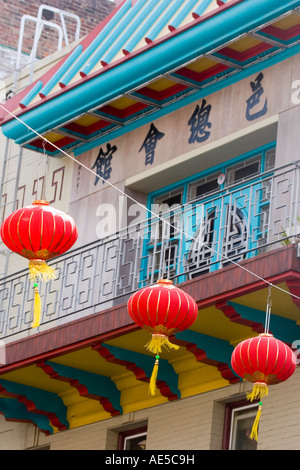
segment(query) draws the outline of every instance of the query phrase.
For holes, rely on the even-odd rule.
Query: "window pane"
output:
[[[154,203],[155,205],[159,205],[161,206],[160,210],[163,212],[171,208],[175,205],[182,204],[182,197],[183,191],[181,188],[178,190],[176,190],[162,195],[154,199]]]
[[[208,194],[214,191],[216,191],[220,189],[219,182],[218,184],[218,180],[219,172],[218,174],[214,174],[207,177],[201,179],[189,185],[188,192],[188,200],[191,201],[200,197]]]
[[[265,171],[269,171],[267,170],[272,169],[275,167],[275,156],[276,152],[275,149],[272,149],[268,151],[267,150],[266,154]]]
[[[146,434],[140,434],[142,435],[132,436],[125,438],[124,449],[125,450],[145,450],[146,446]]]
[[[233,413],[231,448],[233,450],[257,450],[257,441],[250,439],[251,430],[256,416],[257,411],[257,407],[253,407],[255,408],[236,409]]]
[[[251,175],[258,173],[259,169],[259,162],[255,162],[250,165],[246,166],[235,171],[235,181],[237,181],[245,178]]]
[[[260,156],[258,156],[242,162],[231,167],[226,170],[227,176],[227,180],[229,185],[246,179],[250,177],[260,173],[260,165],[261,161]]]

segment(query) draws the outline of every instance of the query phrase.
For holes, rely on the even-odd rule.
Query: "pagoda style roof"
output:
[[[232,83],[299,52],[300,48],[300,0],[194,0],[123,0],[115,10],[46,73],[5,103],[6,111],[0,110],[0,124],[5,135],[24,147],[38,151],[44,151],[53,156],[60,154],[60,150],[71,151],[76,155],[160,117]],[[52,143],[44,143],[43,137]]]

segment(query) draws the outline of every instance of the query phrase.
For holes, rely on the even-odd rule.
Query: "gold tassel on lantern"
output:
[[[161,353],[162,351],[162,347],[164,347],[167,349],[173,349],[178,350],[179,346],[176,345],[171,343],[166,335],[162,334],[153,334],[151,339],[147,345],[145,347],[151,352],[156,355]]]
[[[38,288],[38,284],[36,282],[34,285],[35,289],[34,306],[34,314],[32,328],[35,328],[39,326],[40,325],[41,313],[41,301]]]
[[[253,389],[251,393],[247,395],[247,399],[251,401],[256,400],[260,400],[264,397],[268,395],[268,387],[266,383],[262,382],[258,382],[254,383]],[[259,405],[256,417],[254,422],[253,425],[251,433],[249,437],[254,440],[258,442],[258,427],[262,409],[262,403],[263,402],[259,401]]]
[[[156,386],[156,382],[158,373],[159,363],[159,355],[156,355],[155,359],[155,363],[154,366],[150,380],[149,387],[149,391],[153,397],[156,393],[156,389],[157,390]]]
[[[178,350],[179,346],[174,344],[170,342],[167,335],[161,334],[155,333],[157,334],[152,334],[152,337],[148,344],[147,343],[145,347],[151,352],[156,355],[155,359],[156,359],[150,380],[149,391],[152,395],[156,395],[156,381],[158,373],[159,361],[160,356],[159,355],[162,351],[163,346],[167,349],[173,349]]]
[[[263,403],[259,402],[259,406],[257,414],[254,422],[253,425],[251,433],[249,437],[254,440],[257,441],[258,441],[258,427],[261,414],[262,408],[262,404]]]
[[[29,263],[29,268],[31,279],[34,279],[38,277],[45,281],[48,281],[56,278],[55,269],[48,265],[47,264],[44,260],[36,259],[31,259]]]
[[[264,397],[268,395],[268,387],[266,383],[262,382],[256,382],[253,387],[253,389],[251,393],[247,395],[247,399],[251,401],[256,400],[260,400]]]
[[[41,317],[41,301],[39,293],[38,284],[36,281],[39,278],[44,281],[48,281],[56,278],[55,269],[47,265],[45,261],[41,259],[32,259],[29,263],[30,278],[35,280],[34,286],[35,290],[34,303],[34,311],[32,328],[36,328],[40,325]]]

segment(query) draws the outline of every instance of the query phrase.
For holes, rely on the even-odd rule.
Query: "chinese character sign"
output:
[[[267,110],[267,98],[262,106],[258,106],[260,105],[260,100],[264,92],[262,85],[263,73],[260,73],[255,80],[250,82],[250,85],[252,90],[252,94],[246,101],[247,104],[246,115],[247,120],[250,121],[254,120],[266,114]],[[254,107],[256,110],[252,111]]]
[[[189,143],[199,142],[200,143],[208,139],[210,135],[211,122],[209,120],[211,109],[211,105],[206,105],[206,100],[203,98],[201,106],[197,105],[194,112],[191,117],[188,123],[190,127],[191,133],[189,140]]]
[[[152,164],[154,160],[155,151],[157,144],[158,140],[162,139],[163,138],[165,134],[161,132],[159,132],[152,122],[149,131],[139,151],[140,153],[144,147],[146,155],[145,160],[145,165]]]
[[[97,175],[95,179],[94,185],[97,185],[98,182],[101,177],[103,183],[110,178],[112,169],[111,166],[113,155],[117,149],[118,148],[114,145],[115,146],[111,146],[108,142],[106,152],[104,152],[102,148],[100,150],[97,157],[92,169],[96,168],[96,171]]]

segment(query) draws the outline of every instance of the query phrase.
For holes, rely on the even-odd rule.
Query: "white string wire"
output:
[[[174,226],[147,207],[143,204],[136,200],[131,196],[125,193],[119,188],[114,185],[94,171],[60,148],[53,143],[49,141],[42,135],[32,128],[13,113],[0,104],[0,107],[22,124],[29,130],[34,133],[45,142],[49,144],[76,163],[95,176],[99,178],[104,182],[130,200],[144,209],[144,210],[168,225],[169,227],[181,232],[181,234],[188,238],[197,243],[197,240],[193,237],[177,227]],[[231,259],[222,254],[217,252],[217,251],[201,242],[204,247],[209,249],[227,261],[231,262],[234,265],[268,285],[269,287],[273,287],[282,292],[300,301],[300,297],[278,286],[273,284],[267,280]]]
[[[271,292],[272,286],[269,286],[269,293],[267,299],[266,315],[265,324],[265,333],[269,333],[270,320],[271,314],[272,301],[271,298]]]

